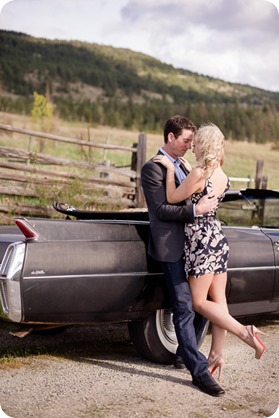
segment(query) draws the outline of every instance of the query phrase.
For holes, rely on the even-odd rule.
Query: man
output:
[[[208,362],[203,354],[198,351],[197,342],[200,338],[205,324],[205,319],[195,314],[192,308],[192,301],[189,286],[185,276],[184,255],[184,227],[185,223],[194,221],[194,217],[210,211],[216,207],[217,199],[211,195],[206,195],[195,205],[187,205],[185,201],[177,205],[169,205],[166,200],[166,168],[151,159],[143,165],[141,176],[142,185],[148,209],[150,224],[150,231],[148,251],[152,258],[159,261],[165,277],[173,311],[173,320],[178,341],[178,348],[177,355],[182,357],[184,363],[192,375],[192,383],[202,391],[213,396],[221,396],[225,391],[217,384],[208,371]],[[157,153],[166,155],[175,165],[176,182],[178,186],[185,178],[188,172],[180,160],[191,147],[196,128],[192,121],[183,116],[177,115],[166,121],[164,128],[164,145]]]

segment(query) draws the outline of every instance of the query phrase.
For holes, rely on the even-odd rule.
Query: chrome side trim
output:
[[[279,266],[257,266],[253,267],[242,267],[228,268],[228,271],[258,271],[277,270],[279,269]]]
[[[155,276],[162,275],[164,274],[159,272],[157,273],[139,272],[117,273],[109,273],[85,274],[63,275],[44,275],[38,274],[39,270],[31,276],[24,276],[24,280],[32,279],[30,280],[39,279],[57,279],[58,277],[61,279],[65,278],[69,278],[73,279],[76,278],[78,279],[82,277],[84,278],[87,277],[103,277],[112,276],[116,277],[125,276],[146,276],[150,277]],[[261,266],[259,267],[242,267],[228,268],[228,272],[247,271],[262,271],[275,270],[279,270],[279,266]]]
[[[163,275],[163,273],[157,272],[159,273],[138,272],[130,272],[126,273],[107,273],[85,274],[63,275],[40,275],[24,276],[24,280],[32,279],[32,280],[36,279],[40,280],[41,279],[57,279],[57,278],[61,279],[65,278],[66,279],[70,278],[73,279],[77,278],[78,279],[82,278],[99,277],[111,277],[111,276],[115,277],[144,276],[152,277],[153,276]]]

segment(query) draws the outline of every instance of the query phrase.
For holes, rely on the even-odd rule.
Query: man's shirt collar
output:
[[[160,151],[160,152],[166,156],[174,165],[175,171],[175,175],[180,184],[184,181],[186,177],[186,174],[181,166],[181,169],[180,170],[181,161],[178,157],[176,160],[172,158],[169,154],[165,152],[163,148],[161,146]]]
[[[160,152],[164,154],[167,158],[169,158],[172,163],[180,165],[181,162],[180,159],[177,158],[176,160],[174,159],[161,147],[160,150]]]

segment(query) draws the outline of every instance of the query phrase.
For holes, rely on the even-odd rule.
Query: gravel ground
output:
[[[0,403],[3,413],[0,409],[0,418],[8,416],[15,418],[103,418],[132,418],[136,417],[147,418],[220,418],[243,418],[279,416],[278,378],[279,370],[278,359],[279,313],[258,318],[253,318],[253,323],[270,336],[263,338],[267,346],[267,350],[260,362],[254,358],[254,352],[234,336],[228,334],[224,355],[226,363],[220,383],[227,393],[218,399],[204,394],[192,385],[190,374],[185,370],[177,370],[170,366],[165,366],[148,362],[139,357],[129,339],[126,325],[112,325],[76,328],[71,326],[59,335],[47,335],[32,334],[22,339],[9,335],[9,328],[0,324],[0,345],[2,358],[6,356],[0,363],[0,382],[1,386]],[[201,349],[207,355],[211,337],[209,333]],[[25,354],[12,359],[8,354],[13,352]]]

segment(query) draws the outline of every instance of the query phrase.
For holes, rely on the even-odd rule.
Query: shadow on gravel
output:
[[[70,326],[63,330],[57,329],[52,331],[38,332],[33,332],[22,338],[11,335],[11,332],[16,332],[25,328],[11,324],[0,322],[0,363],[2,358],[21,356],[38,355],[62,356],[66,358],[74,358],[74,356],[91,355],[94,353],[99,356],[103,354],[105,357],[113,353],[125,353],[126,355],[130,352],[133,356],[135,352],[129,337],[126,324],[116,324],[110,325],[104,324],[92,326]]]
[[[127,361],[130,365],[134,363],[152,364],[139,356],[131,342],[128,332],[127,324],[100,324],[92,326],[70,326],[61,330],[57,329],[51,332],[33,332],[23,338],[18,338],[9,333],[20,330],[17,325],[4,322],[0,322],[0,365],[13,358],[18,357],[25,357],[42,355],[63,357],[75,361],[101,362],[111,360]],[[254,324],[257,328],[272,326],[277,326],[279,323],[279,311],[277,313],[240,318],[239,321],[245,325],[250,324]],[[112,364],[107,365],[104,362],[104,367],[118,367]],[[158,371],[158,364],[154,364]],[[159,365],[163,367],[169,366]]]
[[[74,360],[79,361],[82,363],[86,363],[98,366],[109,370],[113,370],[117,372],[126,373],[129,375],[134,374],[132,375],[142,376],[146,377],[147,376],[152,378],[166,380],[173,383],[177,384],[181,384],[192,387],[191,380],[187,381],[185,379],[185,373],[189,374],[184,368],[183,370],[183,374],[181,378],[163,374],[158,373],[158,368],[172,368],[174,369],[172,365],[167,366],[159,364],[153,363],[148,362],[148,370],[143,370],[135,369],[134,364],[140,364],[145,365],[147,362],[143,360],[133,359],[133,361],[126,357],[127,362],[127,366],[123,366],[123,358],[119,358],[119,361],[122,361],[120,365],[115,364],[117,361],[117,356],[113,356],[113,363],[109,362],[110,358],[106,361],[102,359],[97,359],[84,358],[76,359]],[[154,372],[149,370],[154,367]]]
[[[165,375],[164,373],[160,373],[160,369],[173,369],[172,364],[171,366],[153,363],[141,358],[135,349],[129,337],[127,324],[116,324],[110,325],[104,324],[92,326],[74,327],[69,327],[59,334],[53,335],[44,335],[47,333],[32,333],[23,338],[19,338],[10,334],[10,331],[14,332],[20,329],[12,325],[5,324],[4,328],[0,321],[0,370],[3,363],[5,368],[13,367],[13,358],[15,358],[16,364],[19,357],[29,358],[41,355],[51,357],[62,358],[76,362],[89,364],[118,372],[142,376],[146,376],[158,379],[166,380],[176,384],[182,384],[193,388],[190,375],[185,369],[180,376]],[[185,380],[185,374],[189,374],[189,380]],[[21,363],[26,365],[26,360]],[[138,366],[143,366],[139,371]],[[9,358],[8,363],[4,360]]]

